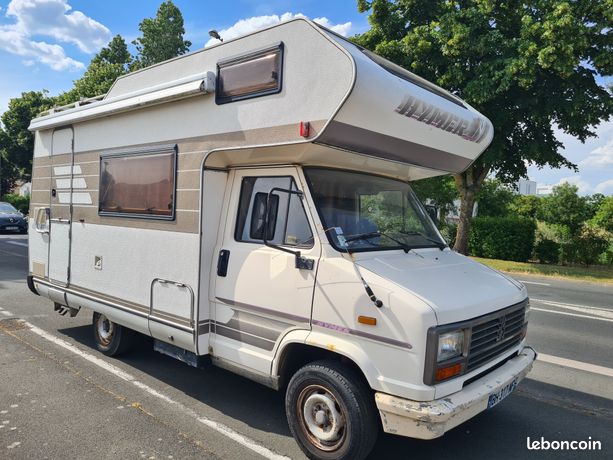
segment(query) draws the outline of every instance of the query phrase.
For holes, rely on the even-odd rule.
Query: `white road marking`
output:
[[[538,353],[537,360],[548,363],[560,365],[566,367],[598,374],[609,377],[613,377],[613,369],[588,363],[568,359],[550,355],[542,353]]]
[[[137,380],[134,376],[99,358],[83,351],[71,344],[25,321],[24,322],[32,332],[49,341],[75,354],[105,370],[143,390],[149,394],[181,409],[182,411],[210,428],[268,459],[275,460],[289,460],[289,457],[278,454],[253,440],[237,432],[231,428],[223,424],[198,414],[194,411],[143,383]]]
[[[5,316],[13,316],[13,314],[12,313],[8,311],[2,310],[1,312],[0,310],[0,314],[4,315]]]
[[[595,307],[583,305],[571,304],[553,301],[544,300],[536,299],[530,299],[540,303],[546,305],[565,309],[585,314],[602,317],[606,318],[613,319],[613,310],[605,308]]]
[[[10,244],[24,247],[28,247],[28,243],[26,243],[19,241],[6,241],[7,244]]]
[[[552,285],[548,283],[536,282],[533,281],[517,280],[524,284],[542,285],[543,286],[550,286]]]
[[[613,322],[613,319],[610,319],[592,316],[572,313],[564,312],[556,310],[552,310],[534,307],[531,307],[530,310],[538,311],[556,314],[575,317],[585,318],[600,321]]]

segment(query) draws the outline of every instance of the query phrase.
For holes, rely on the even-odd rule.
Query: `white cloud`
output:
[[[613,194],[613,179],[609,179],[609,180],[604,181],[596,185],[595,189],[595,192],[600,193],[607,195],[609,195]]]
[[[269,15],[257,16],[239,20],[232,26],[218,31],[221,37],[225,40],[229,40],[268,27],[272,26],[280,22],[289,20],[295,18],[307,18],[303,13],[291,13],[287,12],[281,15]],[[344,36],[348,34],[353,23],[349,22],[339,24],[333,24],[326,17],[314,18],[315,22],[336,32]],[[206,42],[205,47],[218,43],[218,40],[211,38]]]
[[[613,137],[611,137],[605,144],[592,150],[588,156],[578,164],[581,166],[586,167],[605,168],[609,167],[613,167]]]
[[[581,195],[589,194],[592,189],[591,185],[586,181],[582,179],[581,175],[575,175],[573,176],[565,177],[560,179],[556,185],[560,185],[564,183],[568,183],[574,185],[578,187],[578,193]]]
[[[347,36],[352,27],[352,22],[347,22],[340,24],[334,24],[329,21],[327,17],[320,17],[313,20],[313,21],[339,34],[343,36]]]
[[[12,0],[7,9],[6,16],[16,18],[15,29],[28,36],[39,35],[49,36],[61,42],[74,44],[84,52],[91,53],[96,51],[106,44],[110,36],[110,30],[100,23],[88,17],[79,11],[73,11],[67,0]]]
[[[78,11],[72,11],[66,0],[12,0],[7,9],[6,16],[15,19],[15,24],[0,26],[0,49],[27,58],[24,62],[27,66],[34,62],[41,62],[56,71],[84,69],[84,64],[66,55],[64,48],[58,44],[37,40],[32,37],[44,36],[52,38],[59,42],[75,44],[82,51],[88,53],[94,52],[106,44],[110,36],[110,32],[108,28]]]
[[[64,49],[60,45],[43,42],[34,41],[9,26],[0,27],[0,48],[10,53],[32,59],[47,65],[53,69],[59,71],[71,69],[80,69],[84,68],[84,64],[65,55]]]

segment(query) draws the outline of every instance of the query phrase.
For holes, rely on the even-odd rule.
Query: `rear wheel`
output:
[[[93,333],[97,349],[108,356],[115,356],[125,352],[131,347],[134,341],[134,335],[133,331],[109,320],[105,315],[95,312],[93,313]]]
[[[319,361],[307,365],[296,372],[289,383],[286,395],[286,412],[290,429],[301,448],[310,459],[346,459],[359,460],[365,458],[370,452],[376,441],[379,429],[376,409],[372,392],[360,376],[352,368],[333,361]]]

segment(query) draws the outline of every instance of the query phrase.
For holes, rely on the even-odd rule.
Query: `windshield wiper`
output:
[[[420,236],[425,239],[433,243],[442,251],[448,245],[445,243],[443,243],[425,235],[423,233],[416,231],[398,231],[400,234],[413,236]]]
[[[407,253],[412,249],[408,245],[384,233],[376,231],[378,232],[370,232],[359,234],[353,235],[345,238],[345,242],[348,243],[353,241],[362,240],[367,240],[371,238],[383,236],[399,244],[405,253]]]

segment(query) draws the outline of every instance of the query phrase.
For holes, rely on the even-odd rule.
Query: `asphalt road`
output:
[[[30,294],[24,281],[27,270],[27,244],[24,236],[0,235],[0,458],[19,459],[45,458],[56,459],[144,458],[169,459],[224,458],[230,459],[271,458],[304,458],[290,434],[284,416],[283,395],[218,368],[197,369],[153,352],[146,338],[135,351],[118,359],[107,358],[94,350],[88,311],[73,318],[61,317],[53,312],[51,301]],[[541,354],[532,373],[506,401],[434,441],[419,441],[381,434],[371,459],[402,458],[508,459],[527,458],[613,458],[613,287],[523,276],[532,300],[529,340]],[[587,452],[527,450],[527,437],[539,440],[601,440],[603,450]]]

